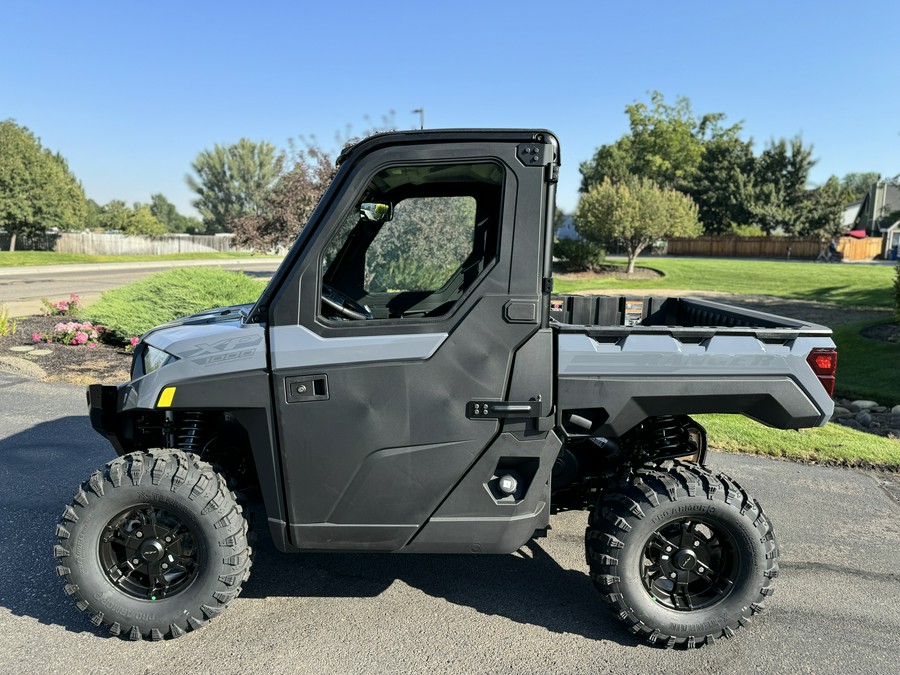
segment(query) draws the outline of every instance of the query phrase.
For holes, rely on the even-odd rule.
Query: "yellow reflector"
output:
[[[176,387],[166,387],[161,393],[159,397],[157,407],[163,408],[172,406],[171,405],[176,391]]]

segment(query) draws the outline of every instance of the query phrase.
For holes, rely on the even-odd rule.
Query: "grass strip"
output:
[[[768,427],[748,418],[737,415],[698,415],[694,418],[707,429],[710,447],[730,452],[740,452],[816,463],[900,471],[900,441],[864,433],[836,424],[829,423],[825,427],[797,430],[781,430]]]

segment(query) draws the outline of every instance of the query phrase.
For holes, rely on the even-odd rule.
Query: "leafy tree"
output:
[[[675,236],[695,237],[701,233],[697,206],[689,197],[671,188],[661,188],[652,181],[642,177],[633,177],[615,184],[608,177],[600,184],[594,186],[581,197],[576,213],[576,228],[585,240],[602,246],[616,240],[622,242],[628,255],[627,273],[633,273],[635,260],[645,248],[658,239]]]
[[[756,187],[750,206],[755,222],[769,235],[779,229],[788,235],[798,234],[808,229],[808,218],[807,207],[809,203],[806,187],[810,171],[816,162],[812,157],[812,146],[805,146],[798,136],[789,141],[782,139],[772,143],[761,153],[756,162],[755,177]]]
[[[796,233],[802,236],[814,236],[830,237],[840,234],[842,226],[842,216],[846,193],[840,182],[835,176],[831,176],[822,186],[805,192],[802,210],[802,218]]]
[[[845,175],[840,181],[840,185],[844,189],[846,202],[847,203],[862,199],[873,185],[882,177],[878,172],[853,172]]]
[[[154,217],[163,224],[168,232],[178,233],[189,232],[199,232],[203,230],[203,224],[199,219],[179,213],[175,205],[168,201],[166,197],[160,193],[151,195],[151,201],[149,205],[150,210]]]
[[[69,168],[68,163],[62,155],[44,150],[44,156],[47,163],[47,173],[48,181],[45,189],[49,192],[45,197],[47,203],[44,221],[46,227],[55,227],[61,230],[82,230],[86,222],[87,212],[87,204],[83,188]]]
[[[230,221],[246,215],[261,215],[265,208],[264,201],[266,193],[275,183],[281,171],[283,158],[270,143],[263,141],[257,144],[243,137],[237,143],[227,146],[214,145],[213,149],[200,152],[191,166],[196,175],[187,174],[185,178],[187,184],[198,196],[193,204],[201,214],[207,233],[228,231]]]
[[[580,168],[582,175],[582,193],[609,177],[613,182],[625,180],[630,175],[644,177],[664,186],[684,189],[691,185],[699,170],[704,152],[704,144],[711,139],[736,137],[741,125],[724,128],[720,125],[726,117],[723,113],[711,113],[697,117],[692,111],[689,99],[680,96],[673,105],[666,104],[663,93],[652,91],[649,104],[638,101],[625,107],[629,118],[630,132],[611,145],[600,146],[591,161],[583,163]]]
[[[86,204],[86,212],[85,227],[90,230],[94,230],[101,229],[103,226],[101,221],[102,219],[103,208],[92,199],[87,199]]]
[[[73,175],[63,157],[43,148],[39,140],[25,127],[17,125],[13,120],[0,121],[0,226],[10,234],[10,251],[14,251],[18,236],[31,236],[44,232],[49,226],[64,229],[79,229],[84,226],[87,210],[83,189]]]
[[[130,218],[130,209],[123,200],[112,200],[102,207],[99,221],[101,226],[104,230],[124,232],[128,226]]]
[[[263,194],[259,211],[252,213],[247,213],[229,220],[229,225],[235,236],[235,242],[239,245],[262,250],[271,250],[290,245],[306,223],[337,171],[330,155],[310,143],[301,151],[295,154],[294,166],[270,189]]]
[[[103,229],[117,231],[131,235],[139,235],[158,236],[166,233],[166,227],[153,214],[149,206],[136,203],[133,208],[129,208],[122,200],[112,200],[103,207],[99,220]]]
[[[124,229],[124,234],[135,235],[159,236],[167,233],[167,227],[156,218],[148,205],[135,204],[134,209],[130,211],[126,225]]]
[[[255,211],[229,217],[226,222],[235,234],[237,244],[263,250],[271,250],[291,244],[303,227],[336,173],[334,159],[338,152],[324,149],[315,136],[305,137],[301,135],[297,141],[289,141],[290,152],[288,156],[278,156],[279,171],[286,162],[293,166],[272,185],[260,193],[258,207]],[[394,110],[381,117],[380,125],[362,132],[361,138],[393,127]],[[339,148],[353,142],[351,125],[346,125],[344,132],[335,133],[335,145]],[[372,122],[366,117],[367,124]]]
[[[755,196],[755,159],[750,142],[743,141],[735,135],[716,137],[705,143],[703,155],[695,177],[686,191],[698,205],[700,218],[706,234],[715,235],[735,232],[736,228],[752,227],[754,220],[752,206]]]

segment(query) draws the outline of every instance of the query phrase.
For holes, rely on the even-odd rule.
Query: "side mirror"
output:
[[[360,205],[360,216],[366,220],[374,222],[383,222],[390,221],[393,216],[393,205],[389,203],[366,202]]]

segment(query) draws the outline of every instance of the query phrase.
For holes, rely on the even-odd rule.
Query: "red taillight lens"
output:
[[[818,348],[812,350],[808,356],[807,361],[829,396],[833,396],[835,384],[835,377],[837,365],[837,351],[834,349],[824,349]]]

